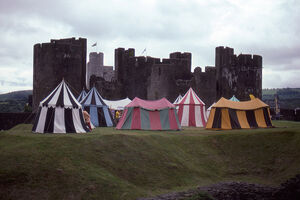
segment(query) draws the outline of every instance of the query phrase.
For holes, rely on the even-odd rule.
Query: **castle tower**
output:
[[[68,38],[66,39],[55,40],[51,39],[50,43],[34,44],[33,82],[33,111],[37,108],[40,101],[46,97],[61,81],[64,78],[66,82],[70,84],[70,88],[75,96],[79,94],[83,87],[86,88],[86,46],[87,40],[84,38],[74,39],[76,38]]]
[[[103,54],[102,52],[96,53],[98,52],[91,52],[89,55],[89,62],[87,64],[87,78],[86,76],[87,84],[87,88],[90,89],[90,77],[93,75],[100,77],[103,77]]]
[[[115,49],[115,78],[121,83],[122,83],[127,80],[126,79],[128,70],[128,62],[130,57],[134,57],[135,55],[135,49],[131,48],[130,48],[127,50],[126,50],[123,48],[117,48],[119,49]]]
[[[236,93],[242,101],[243,100],[249,100],[249,95],[252,94],[256,97],[260,98],[261,100],[262,96],[262,57],[258,55],[240,54],[237,58],[237,64],[238,68],[235,72],[239,74],[236,80],[238,84],[237,83],[237,88]]]
[[[234,60],[234,51],[232,48],[220,46],[221,47],[216,47],[215,57],[216,77],[216,100],[220,99],[221,97],[230,98],[224,96],[229,96],[231,95],[227,93],[231,93],[230,90],[231,90],[228,86],[228,81],[226,75],[229,70],[233,64]],[[223,84],[226,83],[225,85]]]
[[[257,55],[241,54],[237,57],[234,53],[234,51],[232,48],[220,46],[221,47],[216,47],[216,55],[215,59],[216,73],[216,101],[222,97],[229,98],[235,95],[238,99],[243,100],[249,100],[249,94],[252,94],[260,99],[262,95],[262,57]]]

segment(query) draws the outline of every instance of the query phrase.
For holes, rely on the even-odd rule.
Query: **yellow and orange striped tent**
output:
[[[236,102],[228,100],[222,97],[212,108],[207,122],[206,129],[212,129],[219,130],[224,129],[259,128],[263,128],[272,127],[272,124],[270,114],[269,106],[257,98],[247,101]]]

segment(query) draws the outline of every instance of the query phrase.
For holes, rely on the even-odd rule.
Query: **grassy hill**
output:
[[[274,124],[281,128],[246,130],[224,131],[210,131],[200,128],[187,128],[182,131],[119,131],[112,128],[98,128],[87,134],[32,134],[30,125],[19,125],[8,131],[0,132],[0,196],[6,199],[123,199],[135,199],[139,197],[146,197],[168,192],[184,190],[201,185],[207,185],[223,181],[244,181],[263,184],[276,185],[299,173],[300,159],[300,123],[294,122],[279,121]]]
[[[31,95],[32,95],[32,90],[25,90],[21,91],[17,91],[9,93],[1,94],[0,95],[0,112],[24,112],[24,108],[26,103],[28,103],[28,96]]]
[[[262,92],[262,100],[268,103],[269,105],[274,106],[274,99],[276,94],[278,95],[279,99],[279,103],[281,108],[288,109],[294,109],[298,107],[300,107],[300,88],[283,88],[279,89],[263,89]]]

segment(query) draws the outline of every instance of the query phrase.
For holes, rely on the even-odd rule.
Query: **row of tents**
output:
[[[132,101],[128,98],[116,101],[104,100],[94,86],[87,94],[83,89],[77,99],[73,95],[64,80],[44,99],[40,102],[33,128],[33,132],[46,133],[82,133],[89,131],[85,123],[83,115],[83,110],[88,112],[91,119],[91,123],[95,126],[116,126],[116,129],[131,129],[154,130],[179,130],[183,126],[205,127],[208,129],[227,129],[268,127],[272,127],[270,116],[269,106],[257,98],[249,101],[240,102],[234,95],[230,100],[223,98],[206,110],[204,103],[195,93],[191,87],[184,96],[179,96],[172,105],[166,98],[154,101],[149,101],[140,99],[136,97]],[[111,110],[124,110],[118,124],[114,124],[114,122]]]

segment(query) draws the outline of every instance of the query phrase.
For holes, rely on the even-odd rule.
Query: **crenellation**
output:
[[[162,63],[160,64],[171,64],[171,60],[169,59],[164,58],[163,60],[162,58]]]
[[[253,66],[253,62],[252,55],[248,54],[241,54],[237,57],[238,61],[238,65],[240,66],[244,66],[251,67]]]
[[[198,66],[198,68],[197,66],[194,70],[194,74],[199,73],[203,72],[202,71],[202,68]]]
[[[174,52],[169,54],[169,58],[178,59],[182,58],[181,57],[181,52]]]
[[[205,72],[208,73],[214,73],[215,75],[216,71],[216,68],[212,66],[206,66],[205,68]]]

